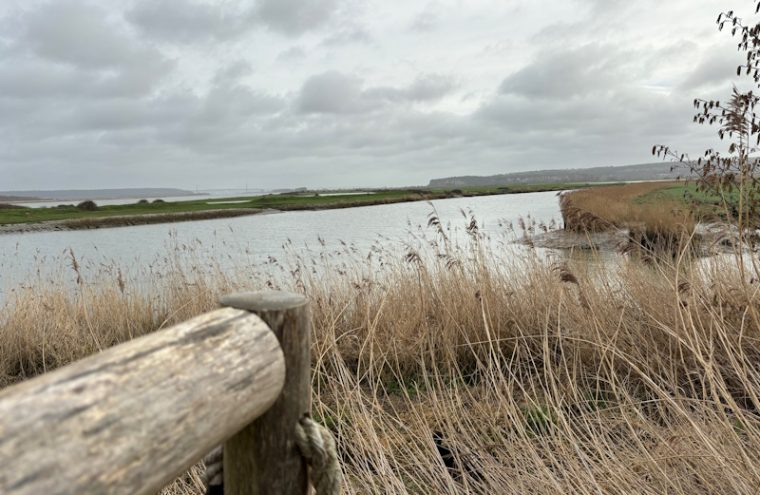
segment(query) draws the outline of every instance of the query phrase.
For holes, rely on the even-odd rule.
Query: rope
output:
[[[341,495],[342,474],[338,460],[338,456],[335,442],[329,430],[305,415],[296,425],[295,432],[296,442],[304,458],[311,467],[311,480],[317,495]]]
[[[204,459],[205,468],[204,483],[206,490],[204,495],[223,495],[224,492],[223,487],[224,482],[223,475],[223,447],[220,445],[211,451]]]
[[[316,495],[341,495],[342,476],[335,442],[329,430],[305,415],[295,426],[295,440],[302,455],[311,468],[310,474],[311,482],[316,491]],[[207,495],[223,495],[223,447],[219,446],[209,453],[204,459],[206,468],[204,480]]]

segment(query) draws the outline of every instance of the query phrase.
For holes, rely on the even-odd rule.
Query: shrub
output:
[[[672,159],[685,165],[696,178],[697,191],[718,197],[728,219],[736,222],[741,240],[747,235],[752,236],[760,222],[760,161],[754,156],[757,152],[756,144],[760,144],[760,121],[755,110],[760,101],[757,90],[740,90],[734,85],[731,94],[724,100],[697,98],[693,102],[697,112],[692,119],[694,123],[718,127],[717,134],[721,141],[727,140],[729,144],[724,150],[709,148],[694,161],[687,153],[680,153],[664,145],[655,145],[652,150],[653,155]],[[716,22],[720,31],[729,26],[731,35],[738,38],[737,48],[747,62],[737,67],[736,76],[744,76],[749,79],[748,84],[760,89],[760,58],[757,53],[760,48],[760,23],[749,24],[733,10],[719,14]],[[755,0],[755,13],[760,12],[760,1]]]
[[[93,201],[91,200],[87,200],[79,203],[77,206],[78,209],[84,211],[96,211],[98,208],[97,204]]]

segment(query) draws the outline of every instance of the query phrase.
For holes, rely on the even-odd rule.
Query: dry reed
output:
[[[663,232],[667,231],[680,232],[684,230],[693,230],[694,221],[691,214],[684,205],[674,200],[661,199],[652,203],[644,203],[637,201],[642,196],[673,185],[673,182],[645,182],[573,191],[562,195],[560,203],[562,214],[566,229],[584,232],[596,232],[614,228],[627,228],[638,225]]]
[[[209,278],[175,269],[173,278],[152,288],[133,289],[121,279],[95,289],[82,282],[73,293],[40,286],[17,292],[0,317],[0,383],[6,385],[212,308],[218,295],[231,290],[279,285],[306,293],[312,301],[314,329],[314,417],[330,428],[337,438],[350,494],[637,493],[757,493],[760,488],[760,371],[757,286],[739,284],[733,262],[643,265],[632,260],[618,264],[581,263],[571,260],[545,260],[529,250],[521,259],[505,260],[488,247],[475,227],[465,248],[441,240],[431,253],[377,253],[366,262],[347,250],[343,257],[324,256],[314,260],[297,257],[283,270],[292,276],[284,281]],[[201,489],[198,466],[165,490],[165,494],[199,494]]]

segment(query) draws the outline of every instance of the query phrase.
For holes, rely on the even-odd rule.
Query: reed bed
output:
[[[676,182],[645,182],[573,191],[562,195],[560,203],[561,211],[566,229],[583,232],[598,232],[614,228],[643,227],[651,231],[680,233],[693,231],[695,221],[691,212],[684,204],[673,199],[660,198],[652,202],[641,202],[640,198],[661,189],[673,186]]]
[[[543,255],[528,248],[522,257],[503,256],[478,232],[477,223],[467,225],[468,243],[451,243],[440,230],[436,242],[402,256],[379,247],[368,255],[347,249],[341,256],[292,254],[279,266],[280,279],[201,275],[185,269],[181,259],[173,261],[173,276],[151,287],[133,288],[120,277],[94,285],[80,280],[73,292],[43,283],[16,291],[0,316],[0,384],[9,385],[102,349],[213,308],[219,294],[240,289],[283,288],[303,292],[313,301],[313,416],[332,430],[337,440],[350,493],[402,494],[647,493],[758,493],[760,489],[760,321],[757,284],[740,276],[732,257],[704,264],[686,257],[646,264],[622,258],[616,263]],[[167,494],[202,494],[198,465],[163,491]]]

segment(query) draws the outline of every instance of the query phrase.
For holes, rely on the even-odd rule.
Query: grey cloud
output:
[[[157,50],[136,39],[107,11],[95,4],[86,1],[63,0],[65,1],[42,3],[18,16],[17,37],[7,51],[3,62],[14,69],[0,72],[0,86],[7,96],[14,96],[22,98],[68,96],[78,95],[84,97],[138,96],[150,92],[173,69],[173,62],[167,59]]]
[[[107,73],[100,78],[102,85],[102,90],[95,86],[92,92],[96,95],[100,92],[104,92],[107,94],[113,94],[139,96],[147,94],[154,90],[161,81],[170,74],[174,67],[174,62],[161,59],[151,60],[147,59],[141,62],[137,62],[133,65],[121,68],[116,72]]]
[[[284,107],[283,101],[277,97],[253,91],[242,86],[237,85],[230,87],[218,87],[211,90],[204,100],[201,115],[204,120],[212,122],[228,122],[232,120],[277,112]]]
[[[417,78],[408,89],[407,93],[410,99],[418,101],[427,101],[440,99],[455,89],[457,85],[453,78],[447,76],[435,74],[429,74]]]
[[[140,55],[133,50],[130,43],[111,26],[106,23],[106,13],[100,7],[82,2],[66,0],[59,2],[49,3],[25,16],[22,21],[26,27],[24,43],[40,56],[56,62],[68,63],[79,67],[100,69],[111,67],[120,63],[130,63]]]
[[[591,5],[593,10],[597,12],[619,11],[623,7],[627,6],[629,4],[629,0],[583,0]]]
[[[625,65],[626,56],[614,47],[591,44],[574,49],[545,51],[539,54],[534,61],[505,79],[500,86],[500,93],[518,95],[533,98],[544,98],[549,99],[570,98],[612,88],[617,84],[625,80],[628,75],[622,70]]]
[[[490,2],[433,1],[420,12],[418,3],[296,0],[131,0],[127,2],[37,0],[0,8],[13,13],[0,22],[0,167],[11,188],[25,188],[162,184],[178,186],[224,187],[225,177],[252,177],[263,187],[381,185],[425,184],[431,177],[467,173],[498,173],[523,168],[621,164],[650,159],[651,144],[663,142],[685,149],[698,149],[712,130],[690,125],[692,95],[681,95],[683,86],[716,93],[724,81],[710,78],[723,51],[704,54],[709,41],[697,35],[672,34],[672,17],[683,13],[684,24],[694,25],[693,3],[667,3],[671,18],[626,26],[620,12],[634,12],[640,20],[648,12],[635,1],[608,8],[603,0],[571,2],[578,15],[560,29],[555,25],[536,38],[544,23],[530,24]],[[354,42],[348,50],[320,49],[321,41],[362,39],[361,31],[376,34],[371,44]],[[521,2],[521,15],[541,20],[546,5],[568,10],[558,2]],[[693,56],[694,64],[678,64],[683,56]],[[499,46],[499,50],[482,51],[483,46]]]
[[[211,4],[197,0],[142,0],[127,14],[127,18],[144,32],[158,39],[181,43],[203,42],[210,39],[221,40],[229,40],[240,36],[257,27],[265,27],[277,32],[292,36],[323,27],[332,17],[340,5],[340,0],[234,0],[220,4]]]
[[[422,12],[414,18],[410,26],[413,31],[422,32],[432,31],[437,25],[439,21],[436,15],[432,13],[426,12]]]
[[[21,17],[21,21],[27,29],[20,42],[39,56],[54,62],[68,64],[84,69],[118,69],[139,64],[157,65],[163,61],[161,54],[155,50],[142,45],[136,39],[131,39],[118,24],[109,18],[108,12],[99,6],[86,1],[64,0],[45,4]]]
[[[530,156],[539,161],[541,153],[547,156],[549,147],[570,157],[585,153],[592,161],[588,165],[604,156],[616,156],[616,163],[646,159],[646,152],[653,144],[679,139],[692,144],[710,133],[708,129],[694,129],[690,121],[691,95],[681,92],[670,93],[646,88],[642,82],[647,75],[672,61],[656,56],[671,53],[677,55],[685,45],[681,43],[652,51],[635,52],[608,45],[588,44],[579,47],[544,49],[526,66],[506,78],[499,87],[499,92],[480,107],[473,117],[486,128],[484,135],[506,134],[505,139],[513,143],[520,142],[524,150],[535,148]]]
[[[93,104],[86,104],[78,109],[76,113],[71,116],[72,128],[76,132],[86,132],[90,131],[103,132],[123,131],[130,129],[149,128],[167,123],[178,116],[165,115],[160,110],[158,105],[150,106],[142,104],[136,105],[131,99],[115,98]]]
[[[298,110],[304,113],[319,113],[342,114],[358,112],[367,107],[362,101],[362,95],[361,80],[356,77],[347,75],[336,71],[330,71],[309,78],[302,87],[297,103]]]
[[[410,25],[410,30],[418,32],[428,32],[434,30],[440,22],[440,18],[439,11],[442,7],[436,2],[431,2],[426,5],[424,9],[415,15]]]
[[[245,60],[237,60],[227,65],[217,72],[214,77],[214,81],[217,85],[221,85],[236,81],[243,77],[253,73],[253,68],[249,62]]]
[[[147,34],[159,39],[176,42],[203,42],[209,39],[226,40],[238,36],[254,25],[254,17],[253,6],[237,2],[227,3],[221,6],[202,2],[195,0],[143,0],[127,13],[127,19]]]
[[[417,102],[429,102],[438,100],[451,92],[456,86],[452,78],[446,76],[434,74],[418,76],[409,86],[400,88],[383,86],[364,88],[361,79],[335,71],[331,71],[310,77],[303,85],[298,102],[298,110],[304,113],[328,113],[341,114],[365,112],[375,110],[387,105]]]
[[[371,43],[373,39],[370,33],[365,28],[358,26],[351,26],[337,31],[325,38],[321,44],[324,46],[334,47],[360,43]]]
[[[631,24],[635,24],[643,34],[652,26],[657,26],[657,19],[653,20],[658,12],[655,0],[637,0],[633,2],[629,0],[576,0],[565,4],[572,4],[589,7],[586,9],[573,9],[579,12],[588,11],[588,15],[577,17],[572,16],[568,19],[563,18],[546,24],[541,27],[530,37],[530,41],[533,46],[563,50],[588,44],[620,41],[622,37],[630,33]],[[658,29],[672,31],[672,26],[667,25]],[[638,44],[644,44],[643,40],[639,40]]]
[[[306,58],[306,52],[303,47],[297,46],[293,46],[284,50],[279,53],[277,59],[280,61],[289,61],[302,60]]]
[[[275,30],[291,35],[297,34],[317,28],[323,25],[333,16],[340,5],[339,0],[259,0],[256,9],[257,15],[266,25]]]
[[[178,92],[149,98],[113,97],[98,99],[88,99],[76,97],[44,106],[37,105],[35,99],[22,99],[0,98],[0,129],[40,141],[48,141],[52,139],[69,139],[76,140],[91,133],[101,135],[104,140],[119,140],[140,130],[168,145],[172,135],[191,132],[210,136],[228,134],[240,137],[241,129],[251,133],[258,126],[260,121],[271,118],[285,107],[284,99],[242,86],[227,84],[213,87],[205,95],[197,95],[191,92]],[[196,139],[202,142],[209,138]]]
[[[701,61],[687,77],[682,82],[678,88],[682,90],[691,90],[714,87],[735,78],[737,67],[743,62],[738,54],[734,54],[734,56],[726,56],[731,53],[729,47],[721,47],[721,50],[712,50],[705,54]]]
[[[77,110],[78,119],[75,129],[86,130],[105,129],[109,130],[144,129],[152,129],[155,133],[176,132],[183,128],[187,133],[190,129],[210,135],[229,132],[236,127],[245,127],[249,123],[276,113],[284,107],[284,102],[280,98],[255,91],[239,85],[214,87],[206,95],[180,94],[169,97],[154,98],[137,104],[124,99],[112,99],[96,105],[88,105]]]
[[[500,134],[510,148],[529,152],[536,166],[549,165],[546,158],[553,155],[559,166],[566,160],[576,160],[584,156],[591,160],[583,165],[599,164],[604,157],[614,157],[612,164],[625,164],[648,159],[648,152],[654,144],[665,142],[680,145],[687,143],[686,148],[704,138],[710,130],[693,126],[689,120],[690,98],[685,95],[673,96],[629,85],[604,91],[565,99],[528,98],[512,94],[498,94],[482,106],[473,117],[480,122],[485,136],[492,141]],[[690,138],[678,142],[684,135]]]
[[[70,67],[54,65],[23,57],[12,59],[14,71],[0,71],[0,91],[6,97],[37,99],[84,97],[95,98],[122,96],[140,96],[150,92],[163,76],[166,65],[162,64],[131,67],[115,71],[93,72],[89,71],[83,72]]]
[[[52,67],[45,63],[14,59],[14,71],[0,71],[0,93],[5,99],[12,98],[19,99],[49,97],[66,97],[75,94],[82,95],[86,93],[81,85],[81,79],[76,71],[70,68],[57,66]]]
[[[437,74],[419,75],[409,86],[400,88],[392,87],[375,87],[367,89],[363,94],[366,99],[370,101],[381,102],[432,102],[439,100],[452,92],[457,86],[453,79],[447,76]]]
[[[561,131],[567,129],[571,132],[582,131],[590,120],[599,117],[599,108],[584,106],[585,102],[567,102],[559,108],[557,104],[544,101],[535,101],[511,95],[498,95],[483,105],[476,113],[476,117],[484,120],[490,125],[505,128],[511,132],[532,133],[538,133],[546,131]]]

